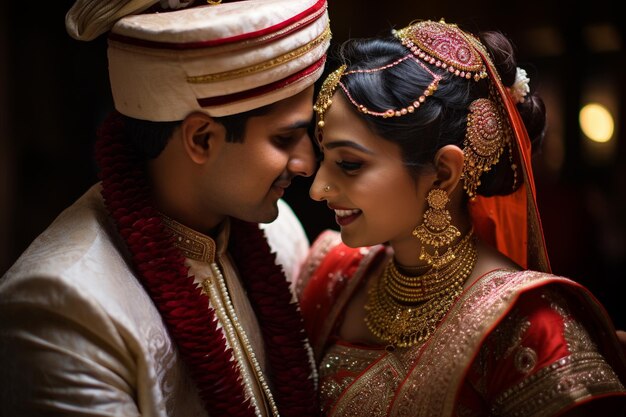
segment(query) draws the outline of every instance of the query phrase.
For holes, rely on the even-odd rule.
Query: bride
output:
[[[477,37],[446,21],[417,21],[389,37],[347,41],[340,51],[343,64],[326,79],[316,102],[318,142],[324,158],[310,190],[312,198],[326,202],[335,213],[340,232],[326,230],[316,241],[295,287],[319,367],[320,396],[324,416],[509,416],[616,415],[626,407],[626,364],[612,322],[590,292],[572,280],[551,274],[543,240],[530,162],[531,147],[538,147],[545,130],[545,109],[541,98],[530,92],[528,76],[515,64],[512,44],[499,32],[486,32]]]

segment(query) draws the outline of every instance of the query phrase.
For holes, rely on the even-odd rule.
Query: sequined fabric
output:
[[[399,384],[403,379],[413,361],[418,348],[396,350],[391,348],[357,346],[344,343],[338,343],[331,346],[320,365],[320,398],[324,415],[332,414],[344,416],[362,416],[365,409],[368,416],[385,416]]]

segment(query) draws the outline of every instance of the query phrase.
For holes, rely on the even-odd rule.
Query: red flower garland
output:
[[[165,228],[157,211],[153,206],[146,178],[138,162],[124,141],[123,122],[120,113],[114,112],[105,122],[99,131],[96,146],[96,160],[101,169],[102,193],[105,203],[132,255],[133,264],[141,281],[160,313],[195,383],[208,414],[212,416],[254,416],[255,412],[249,400],[245,400],[242,378],[222,333],[217,327],[218,322],[207,298],[187,275],[188,269],[184,264],[185,259],[180,250],[173,246],[172,236]],[[312,379],[302,320],[296,306],[292,302],[288,284],[282,271],[275,263],[275,257],[258,225],[239,221],[233,221],[229,249],[241,274],[252,304],[257,314],[268,353],[270,366],[268,377],[279,412],[285,416],[313,416],[318,414],[317,397]]]

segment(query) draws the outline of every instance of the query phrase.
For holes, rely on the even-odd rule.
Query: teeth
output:
[[[337,217],[346,217],[351,215],[360,213],[362,211],[358,209],[343,210],[335,209],[334,211]]]

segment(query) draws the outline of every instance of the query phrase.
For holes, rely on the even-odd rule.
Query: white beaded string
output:
[[[215,262],[212,262],[211,268],[218,285],[218,290],[223,296],[223,300],[216,299],[216,311],[223,317],[233,317],[232,323],[228,320],[223,320],[225,327],[225,331],[230,340],[236,340],[235,332],[240,335],[242,345],[248,357],[269,403],[272,413],[275,417],[279,417],[278,410],[268,385],[255,354],[251,347],[250,343],[246,334],[237,319],[234,308],[230,300],[223,275]],[[251,389],[252,383],[249,376],[244,375],[245,383],[251,401],[255,409],[255,414],[260,417],[262,416],[259,405]],[[234,352],[238,363],[244,363],[244,358],[242,352],[231,343]],[[207,284],[211,284],[209,280],[205,280],[203,283],[206,292],[210,293],[206,287]]]

